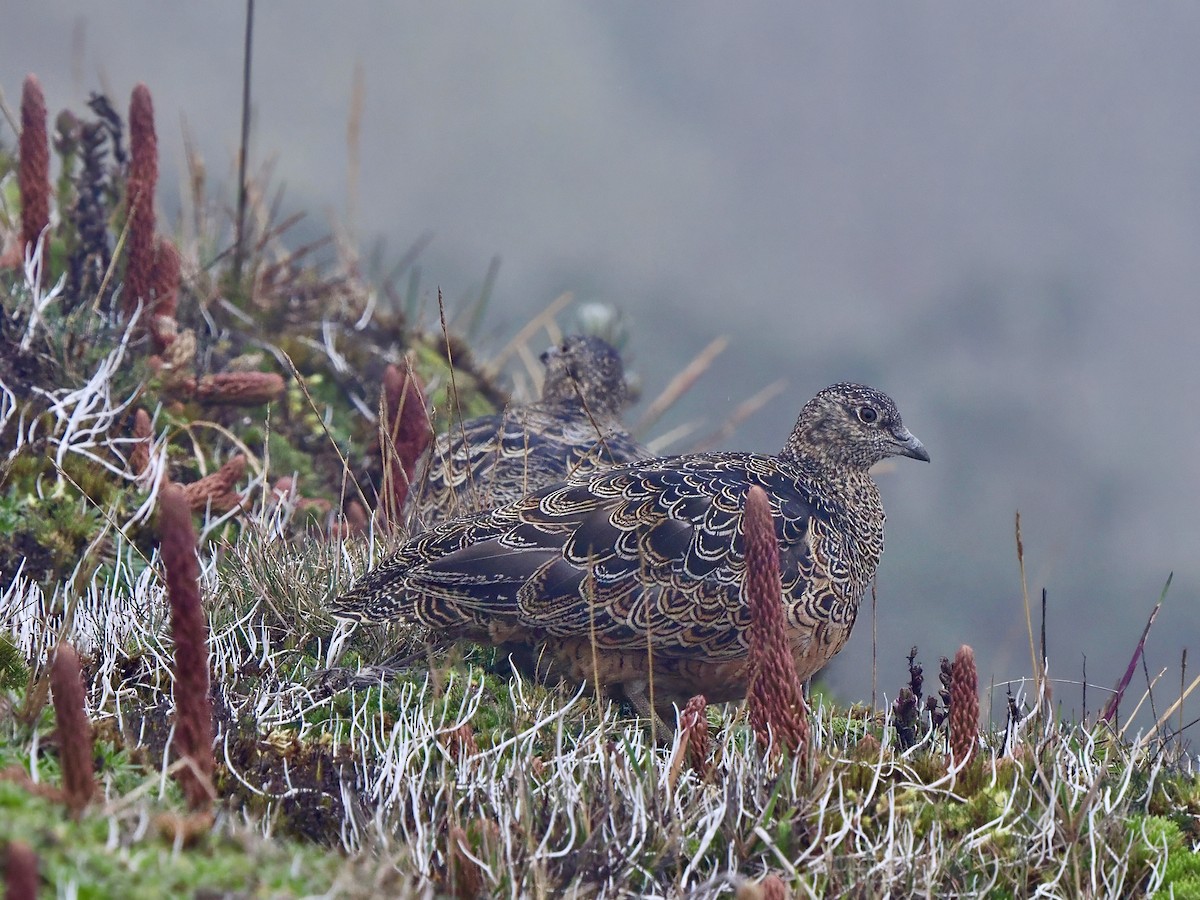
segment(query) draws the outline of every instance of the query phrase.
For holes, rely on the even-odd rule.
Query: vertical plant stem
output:
[[[244,232],[247,198],[247,168],[250,113],[252,48],[254,10],[254,0],[247,0],[244,52],[242,110],[239,156],[238,191],[233,278],[235,284],[240,284],[244,257]]]
[[[1034,642],[1034,635],[1025,566],[1020,514],[1018,509],[1015,516],[1015,532],[1022,593],[1031,658],[1032,673],[1035,681],[1035,695],[1040,698],[1041,692],[1041,672],[1037,657],[1037,653]]]

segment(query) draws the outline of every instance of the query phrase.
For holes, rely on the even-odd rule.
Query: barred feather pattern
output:
[[[517,500],[530,492],[571,477],[583,478],[603,468],[648,457],[649,453],[623,428],[618,416],[629,400],[622,361],[616,350],[597,337],[569,336],[562,345],[543,354],[546,371],[541,399],[537,403],[511,407],[501,413],[456,423],[437,438],[422,472],[417,474],[408,514],[415,517],[415,527],[430,527],[456,515],[473,513]]]
[[[652,675],[658,714],[700,692],[712,703],[738,699],[745,694],[749,648],[742,505],[751,486],[761,487],[769,502],[779,547],[781,586],[788,638],[801,680],[810,676],[844,646],[883,549],[884,512],[868,466],[891,454],[929,460],[924,448],[904,427],[890,398],[860,385],[834,385],[807,403],[784,450],[777,456],[724,452],[644,460],[552,485],[484,513],[453,518],[413,538],[334,603],[334,615],[358,621],[415,620],[440,639],[464,638],[505,646],[546,648],[547,674],[604,683],[638,704]]]

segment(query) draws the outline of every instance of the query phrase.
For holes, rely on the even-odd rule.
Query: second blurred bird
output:
[[[507,503],[548,485],[614,465],[644,459],[650,454],[624,429],[619,416],[631,399],[620,354],[605,341],[592,336],[572,335],[540,356],[546,369],[541,398],[537,402],[509,407],[501,413],[454,423],[437,439],[422,469],[418,471],[409,503],[409,523],[414,532],[431,527],[452,516],[473,513]]]

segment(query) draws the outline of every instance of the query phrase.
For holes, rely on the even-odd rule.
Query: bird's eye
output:
[[[878,411],[873,407],[865,404],[857,409],[858,418],[864,423],[869,424],[876,422],[878,418]]]

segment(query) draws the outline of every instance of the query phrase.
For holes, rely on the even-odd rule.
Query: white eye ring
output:
[[[871,424],[877,421],[879,417],[878,411],[872,406],[865,405],[858,408],[856,411],[858,418],[864,423]]]

